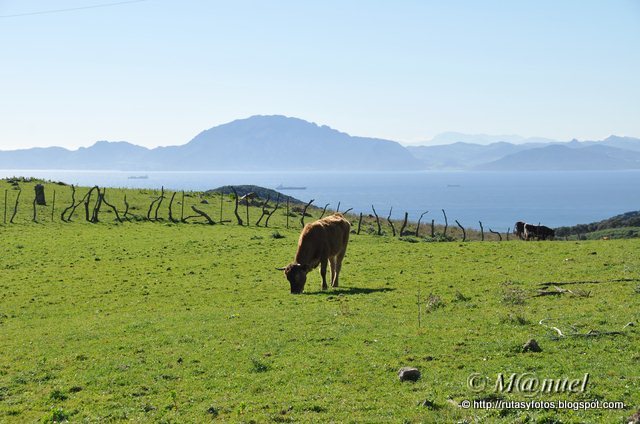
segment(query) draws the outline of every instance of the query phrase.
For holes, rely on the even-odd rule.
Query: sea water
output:
[[[413,221],[428,210],[422,221],[444,223],[443,208],[451,226],[458,220],[463,226],[478,228],[481,220],[486,230],[505,231],[518,220],[553,227],[593,222],[625,212],[640,209],[640,171],[481,172],[451,171],[387,172],[199,172],[102,171],[50,170],[0,170],[0,177],[29,176],[85,186],[97,185],[106,187],[159,188],[163,186],[168,190],[206,190],[225,185],[252,184],[274,189],[280,185],[287,187],[307,187],[303,190],[282,190],[282,192],[306,202],[314,198],[314,205],[322,207],[329,202],[329,209],[335,209],[340,201],[340,211],[351,208],[357,213],[371,214],[373,205],[379,215],[386,218],[391,208],[393,218],[402,218],[406,210]],[[141,180],[132,177],[147,176]]]

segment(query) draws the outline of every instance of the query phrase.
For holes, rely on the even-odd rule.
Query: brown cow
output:
[[[303,292],[306,281],[307,273],[320,265],[320,271],[322,278],[322,291],[327,289],[326,275],[327,263],[331,264],[331,281],[332,287],[338,287],[338,283],[342,262],[346,252],[350,231],[350,223],[339,212],[304,226],[299,239],[297,252],[293,263],[284,268],[276,268],[283,270],[290,284],[291,294],[299,294]]]

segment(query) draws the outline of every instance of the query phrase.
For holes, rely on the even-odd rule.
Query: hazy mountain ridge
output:
[[[517,135],[499,135],[477,134],[467,134],[456,132],[445,132],[437,135],[424,145],[434,146],[448,144],[459,142],[471,144],[486,145],[503,142],[511,144],[544,143],[559,142],[556,140],[540,137],[524,137]]]
[[[628,137],[611,136],[601,141],[582,141],[572,140],[568,142],[553,141],[547,142],[534,142],[519,144],[504,142],[497,142],[485,145],[460,142],[445,145],[425,146],[407,146],[408,150],[425,164],[426,168],[433,169],[512,171],[525,170],[531,171],[552,170],[612,170],[639,169],[637,153],[640,153],[640,139]]]
[[[479,170],[535,171],[540,170],[606,170],[629,169],[640,169],[640,152],[631,151],[603,145],[589,145],[585,147],[572,147],[565,145],[553,144],[546,146],[522,151],[508,155],[492,162],[476,166],[474,169]]]
[[[241,171],[278,170],[417,170],[423,168],[423,164],[397,142],[372,138],[354,137],[325,126],[320,126],[300,119],[281,116],[254,116],[249,118],[238,120],[203,131],[186,144],[149,149],[124,142],[112,142],[100,141],[89,147],[71,151],[63,148],[39,148],[10,151],[0,151],[0,168],[9,169],[103,169],[126,170],[237,170]]]
[[[202,131],[186,144],[150,149],[122,141],[118,142],[100,141],[89,147],[70,150],[59,147],[35,148],[0,152],[0,169],[76,169],[140,171],[180,170],[199,171],[215,170],[254,171],[375,171],[447,169],[456,170],[597,170],[640,169],[640,138],[611,136],[601,141],[576,141],[562,142],[536,137],[473,135],[454,133],[442,134],[439,139],[453,141],[449,144],[404,147],[395,141],[355,136],[300,119],[276,115],[268,116],[259,115],[237,120]]]

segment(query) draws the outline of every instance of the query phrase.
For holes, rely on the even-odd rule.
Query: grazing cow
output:
[[[538,237],[538,226],[530,224],[525,223],[524,226],[524,231],[523,235],[525,240],[530,240]]]
[[[539,240],[553,240],[555,236],[555,231],[552,229],[543,225],[537,226],[524,223],[524,239],[529,240],[535,238]]]
[[[295,257],[294,262],[283,268],[276,269],[283,270],[290,284],[291,294],[299,294],[303,292],[306,281],[307,273],[319,265],[322,279],[322,291],[327,289],[326,275],[327,263],[331,264],[331,281],[332,287],[338,287],[338,283],[342,262],[346,252],[350,231],[350,224],[339,212],[306,225],[302,231],[298,243],[298,247]]]
[[[516,236],[522,240],[524,240],[525,239],[524,234],[525,226],[525,222],[521,221],[519,221],[515,223],[513,232]]]
[[[553,240],[555,236],[555,231],[552,229],[548,227],[544,226],[540,225],[542,226],[538,226],[538,238],[541,240]]]

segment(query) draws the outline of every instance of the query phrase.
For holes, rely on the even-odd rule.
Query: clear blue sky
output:
[[[640,0],[577,1],[258,1],[150,0],[113,6],[54,13],[6,17],[10,15],[105,4],[110,0],[0,0],[0,149],[55,145],[72,148],[89,145],[98,140],[124,140],[147,146],[183,144],[203,129],[255,114],[281,114],[298,117],[357,135],[383,137],[413,144],[445,131],[551,137],[559,139],[600,139],[612,134],[640,136]]]

